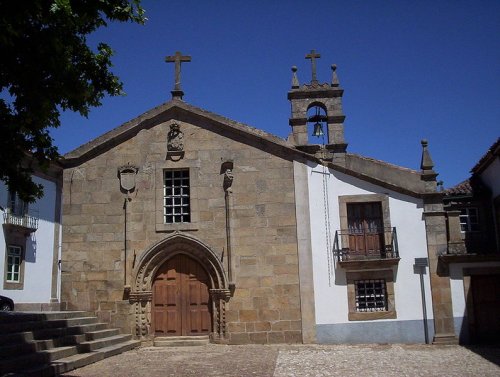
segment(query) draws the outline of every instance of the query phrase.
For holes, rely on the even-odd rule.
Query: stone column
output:
[[[297,226],[297,238],[299,266],[300,298],[302,340],[304,344],[316,343],[316,326],[314,296],[314,288],[312,258],[311,236],[310,225],[309,190],[307,172],[307,164],[295,161],[293,164],[294,172]]]
[[[135,335],[137,339],[146,340],[151,338],[150,332],[151,324],[151,313],[152,291],[141,291],[137,292],[131,292],[129,298],[129,302],[134,305],[135,319]]]
[[[428,253],[432,300],[433,304],[434,328],[435,333],[433,343],[448,344],[453,344],[458,342],[455,333],[452,306],[451,290],[449,276],[443,276],[439,270],[439,256],[446,254],[447,250],[446,213],[442,208],[442,203],[431,203],[428,201],[424,206],[424,216],[427,238],[427,247]]]
[[[433,342],[437,344],[457,344],[458,340],[455,333],[452,305],[451,289],[449,277],[444,274],[440,271],[439,260],[439,256],[447,254],[448,250],[448,239],[446,221],[446,213],[444,210],[442,199],[442,193],[437,192],[437,185],[436,178],[438,174],[433,171],[434,164],[427,148],[428,144],[426,140],[422,140],[421,178],[424,184],[424,192],[422,195],[424,203],[424,216],[427,240],[432,301],[433,305],[434,327],[435,332]]]
[[[211,289],[209,290],[213,305],[213,327],[212,338],[213,342],[221,344],[228,342],[227,336],[226,319],[225,313],[226,307],[226,303],[230,297],[230,291],[227,289]]]

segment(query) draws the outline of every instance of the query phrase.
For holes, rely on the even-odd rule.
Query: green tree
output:
[[[87,36],[100,27],[106,26],[109,21],[144,23],[146,18],[138,0],[0,0],[0,180],[4,181],[10,190],[17,192],[21,199],[31,202],[43,195],[42,187],[33,182],[30,174],[35,166],[45,169],[60,156],[49,134],[49,129],[60,125],[60,111],[71,110],[87,116],[91,107],[100,106],[105,95],[122,95],[122,83],[110,70],[113,51],[107,44],[101,43],[94,49],[87,45]]]

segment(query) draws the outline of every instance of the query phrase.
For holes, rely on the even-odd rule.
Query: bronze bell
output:
[[[314,125],[314,128],[312,136],[319,137],[323,136],[324,134],[322,124],[320,122],[316,122]]]

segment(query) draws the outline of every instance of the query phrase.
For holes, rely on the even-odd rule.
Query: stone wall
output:
[[[183,133],[184,155],[174,157],[167,157],[167,135],[173,120],[167,119],[156,125],[145,127],[133,137],[116,146],[64,171],[62,275],[62,300],[67,309],[95,311],[101,320],[107,321],[129,332],[133,332],[134,322],[132,307],[128,302],[124,286],[133,284],[133,271],[142,253],[175,231],[186,232],[195,237],[216,252],[222,259],[227,260],[226,206],[221,163],[231,160],[234,165],[230,216],[231,224],[233,278],[236,288],[226,307],[228,339],[231,343],[301,342],[301,326],[293,169],[292,158],[279,148],[251,136],[224,129],[208,120],[184,114],[175,120]],[[193,223],[185,226],[166,226],[158,223],[161,213],[162,171],[171,168],[190,168]],[[124,252],[124,205],[126,194],[121,190],[117,169],[129,163],[139,168],[136,178],[136,187],[127,203],[127,259],[125,267]]]

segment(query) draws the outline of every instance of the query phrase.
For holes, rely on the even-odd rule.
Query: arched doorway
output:
[[[152,323],[155,336],[187,336],[206,335],[211,332],[211,326],[210,297],[209,293],[210,281],[208,274],[200,263],[184,254],[177,254],[163,263],[158,270],[153,282],[153,294]]]
[[[212,342],[224,342],[227,334],[225,312],[226,304],[231,294],[220,255],[192,235],[175,232],[152,246],[143,252],[134,268],[133,286],[129,295],[129,301],[133,306],[136,337],[150,340],[156,336],[174,336],[178,333],[195,335],[209,334]],[[186,321],[191,321],[189,326]],[[197,321],[200,325],[194,325]]]

